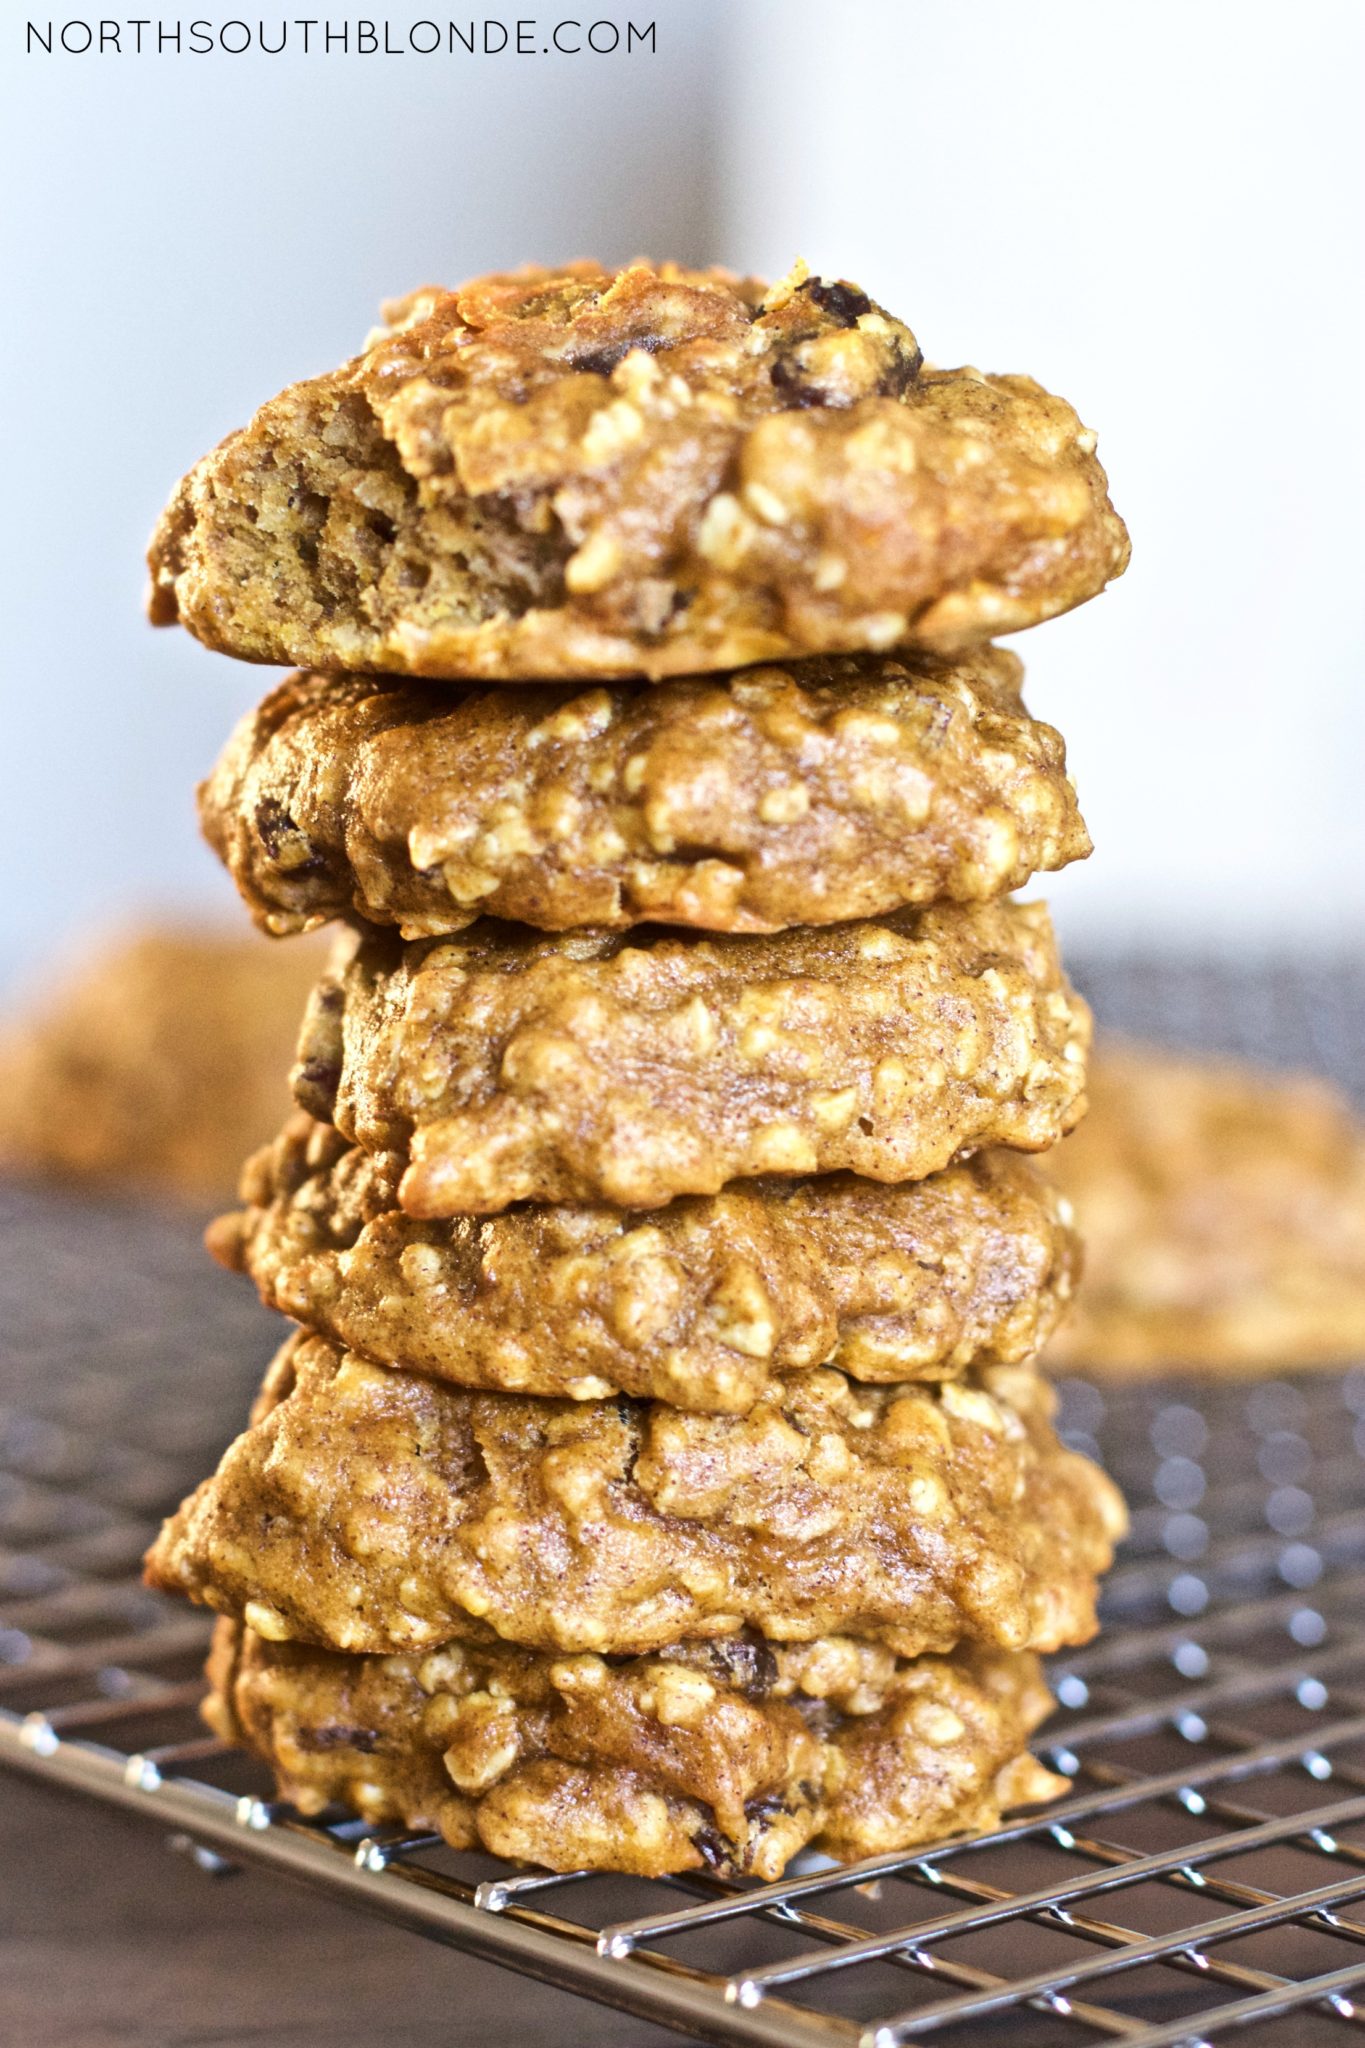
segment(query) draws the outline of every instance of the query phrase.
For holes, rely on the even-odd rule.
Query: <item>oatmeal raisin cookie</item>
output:
[[[546,929],[623,928],[650,920],[740,933],[835,922],[938,899],[984,900],[1089,853],[1059,734],[1028,717],[1018,693],[1023,670],[1013,653],[988,647],[952,663],[914,656],[834,657],[665,684],[480,690],[457,697],[447,684],[296,674],[245,717],[199,798],[204,829],[260,926],[281,934],[353,912],[415,938],[459,931],[484,912]]]
[[[870,1645],[835,1637],[793,1647],[750,1636],[673,1644],[651,1658],[553,1657],[505,1646],[456,1641],[420,1656],[351,1656],[266,1640],[226,1619],[215,1630],[206,1718],[222,1738],[248,1746],[273,1768],[281,1795],[309,1814],[341,1801],[371,1822],[439,1832],[448,1843],[564,1871],[591,1868],[654,1876],[693,1868],[774,1881],[797,1850],[810,1845],[845,1861],[891,1851],[955,1832],[994,1825],[1002,1809],[1052,1796],[1066,1784],[1029,1758],[1024,1744],[1052,1705],[1034,1656],[974,1650],[906,1662]]]
[[[938,1385],[866,1387],[827,1367],[789,1375],[743,1418],[690,1414],[660,1403],[559,1401],[467,1391],[364,1361],[315,1336],[294,1336],[276,1360],[252,1424],[163,1530],[147,1561],[151,1583],[242,1618],[261,1635],[353,1652],[418,1651],[474,1631],[545,1650],[642,1654],[685,1636],[731,1635],[748,1625],[781,1642],[848,1632],[910,1657],[971,1641],[1009,1650],[1050,1650],[1093,1633],[1096,1580],[1122,1527],[1122,1503],[1105,1475],[1056,1440],[1046,1385],[1027,1368],[992,1366]]]
[[[209,1206],[230,1198],[245,1153],[265,1142],[289,1106],[288,1067],[302,1009],[327,955],[327,947],[280,948],[252,937],[150,925],[115,934],[51,970],[32,1003],[0,1027],[0,1164],[10,1171]]]
[[[772,291],[724,273],[636,263],[614,273],[585,262],[423,290],[387,309],[387,325],[344,367],[288,388],[194,468],[175,492],[151,542],[152,618],[185,623],[206,644],[245,659],[318,668],[507,680],[668,675],[910,643],[943,651],[1036,623],[1094,596],[1128,561],[1127,533],[1110,505],[1091,430],[1031,378],[926,367],[913,334],[854,286],[795,273]]]
[[[275,1143],[249,1162],[242,1185],[246,1207],[213,1225],[209,1245],[226,1265],[249,1272],[267,1303],[364,1356],[472,1387],[589,1400],[620,1391],[699,1411],[743,1413],[773,1386],[773,1375],[827,1363],[870,1383],[953,1377],[974,1362],[1024,1363],[1046,1340],[1070,1300],[1078,1264],[1078,1243],[1029,1161],[993,1150],[924,1181],[890,1187],[842,1173],[803,1181],[749,1182],[642,1214],[599,1206],[522,1206],[488,1219],[415,1220],[398,1209],[391,1179],[365,1154],[300,1111]]]
[[[584,933],[544,938],[488,920],[461,937],[407,944],[381,932],[341,951],[310,1004],[293,1079],[299,1105],[394,1165],[403,1158],[399,1205],[420,1217],[494,1213],[517,1201],[606,1202],[633,1208],[660,1206],[681,1193],[714,1193],[733,1178],[849,1170],[883,1182],[922,1178],[990,1142],[1039,1151],[1069,1129],[1082,1112],[1089,1015],[1062,975],[1045,906],[1010,902],[899,911],[878,920],[756,937]]]
[[[1047,1161],[1048,1175],[1072,1198],[1088,1250],[1076,1311],[1050,1346],[1049,1361],[1101,1372],[1155,1372],[1188,1368],[1235,1373],[1343,1363],[1365,1356],[1365,1131],[1348,1101],[1317,1079],[1106,1040],[1091,1070],[1092,1108],[1083,1129]]]

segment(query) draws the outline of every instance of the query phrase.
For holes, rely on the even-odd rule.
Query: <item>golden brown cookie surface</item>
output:
[[[1029,718],[1019,697],[1020,663],[1004,649],[983,649],[954,663],[888,656],[816,658],[793,667],[749,670],[724,680],[569,689],[499,689],[454,697],[447,685],[319,675],[292,676],[245,718],[200,797],[204,827],[259,924],[280,933],[353,912],[413,937],[460,931],[483,912],[547,929],[621,928],[651,920],[732,932],[834,922],[937,899],[985,900],[1090,851],[1057,732]]]
[[[1094,1627],[1095,1580],[1122,1525],[1122,1504],[1105,1476],[1055,1439],[1047,1388],[1028,1370],[996,1366],[938,1386],[867,1388],[826,1367],[791,1375],[743,1418],[689,1414],[656,1402],[563,1402],[465,1391],[365,1362],[317,1337],[294,1337],[278,1356],[252,1425],[163,1531],[148,1560],[152,1582],[241,1617],[261,1634],[359,1653],[428,1648],[475,1629],[546,1650],[648,1651],[683,1636],[733,1634],[747,1624],[780,1641],[849,1632],[911,1657],[968,1639],[1008,1650],[1047,1649],[1088,1638]]]
[[[890,1187],[840,1174],[807,1181],[745,1183],[643,1214],[596,1207],[519,1207],[491,1219],[415,1220],[398,1210],[391,1180],[333,1129],[296,1114],[279,1140],[249,1163],[242,1186],[247,1208],[216,1223],[209,1241],[223,1262],[248,1272],[269,1304],[363,1355],[473,1387],[592,1400],[620,1391],[700,1411],[743,1413],[771,1387],[774,1374],[829,1363],[866,1382],[952,1377],[974,1362],[1020,1363],[1033,1356],[1065,1310],[1079,1260],[1076,1240],[1057,1215],[1057,1200],[1024,1159],[990,1151],[923,1182]]]
[[[1082,1128],[1045,1162],[1049,1178],[1072,1200],[1086,1246],[1085,1275],[1074,1313],[1049,1346],[1049,1362],[1113,1371],[1156,1371],[1187,1366],[1240,1373],[1343,1362],[1365,1356],[1365,1131],[1347,1101],[1318,1080],[1105,1040],[1091,1065],[1089,1113]]]
[[[1064,1785],[1029,1758],[1024,1745],[1051,1705],[1034,1657],[976,1650],[908,1662],[844,1637],[786,1646],[751,1636],[673,1644],[651,1658],[609,1661],[591,1654],[555,1658],[502,1645],[453,1642],[423,1656],[355,1657],[266,1640],[226,1620],[216,1628],[207,1716],[218,1733],[253,1749],[274,1768],[281,1795],[310,1813],[337,1799],[374,1824],[393,1822],[441,1833],[449,1843],[563,1870],[604,1867],[649,1876],[700,1868],[773,1880],[800,1847],[811,1845],[849,1861],[995,1821],[1003,1807],[1049,1796]]]
[[[1092,432],[1033,379],[924,368],[914,336],[853,286],[795,275],[769,292],[721,273],[635,265],[614,274],[584,263],[418,292],[389,310],[389,325],[348,365],[284,391],[191,471],[172,499],[152,541],[153,618],[181,621],[208,644],[244,658],[310,667],[482,678],[664,676],[802,655],[916,644],[947,650],[1038,622],[1090,597],[1127,564],[1127,535],[1109,503]]]
[[[287,1067],[307,993],[327,955],[311,942],[297,951],[248,938],[151,925],[115,937],[60,972],[31,1008],[0,1030],[0,1159],[9,1169],[209,1203],[229,1197],[245,1153],[266,1140],[288,1102]]]
[[[1089,1015],[1062,975],[1045,906],[1005,903],[896,912],[880,920],[763,936],[680,937],[589,933],[542,939],[488,920],[460,938],[403,945],[385,934],[368,937],[320,983],[303,1030],[293,1084],[300,1105],[376,1154],[407,1156],[399,1204],[416,1216],[492,1213],[518,1201],[607,1201],[626,1207],[658,1207],[680,1193],[714,1193],[733,1178],[849,1170],[883,1182],[921,1178],[986,1143],[1036,1151],[1052,1142],[1081,1115]]]

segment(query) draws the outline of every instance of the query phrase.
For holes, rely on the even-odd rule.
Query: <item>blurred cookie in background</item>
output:
[[[10,1170],[208,1204],[232,1198],[244,1156],[273,1135],[288,1108],[287,1073],[303,1004],[325,960],[328,942],[321,937],[284,945],[149,922],[70,952],[0,1026],[0,1165]]]
[[[1137,1043],[1107,1038],[1091,1061],[1086,1120],[1045,1160],[1045,1174],[1072,1200],[1085,1248],[1084,1274],[1072,1315],[1047,1348],[1047,1363],[1100,1372],[1154,1373],[1186,1367],[1237,1374],[1349,1362],[1365,1355],[1365,1128],[1344,1096],[1316,1078],[1184,1055]]]

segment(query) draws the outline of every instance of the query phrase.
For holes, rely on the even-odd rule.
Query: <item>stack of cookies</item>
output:
[[[549,1867],[774,1874],[805,1845],[849,1859],[980,1824],[1055,1783],[1026,1754],[1048,1702],[1036,1654],[1085,1639],[1123,1509],[1104,1476],[1058,1444],[1033,1360],[1068,1300],[1078,1257],[1066,1210],[1020,1155],[1050,1146],[1082,1113],[1089,1018],[1061,972],[1045,908],[1008,892],[1089,851],[1057,734],[1024,711],[1018,660],[986,642],[1091,597],[1127,560],[1090,431],[1031,379],[926,368],[911,333],[854,287],[794,274],[770,292],[722,273],[580,265],[417,293],[345,368],[283,392],[182,483],[153,541],[154,615],[239,658],[304,664],[247,719],[202,795],[205,826],[260,925],[281,935],[339,919],[350,927],[307,1012],[293,1082],[299,1113],[245,1172],[242,1209],[213,1228],[212,1247],[300,1326],[272,1366],[249,1428],[158,1539],[149,1574],[223,1614],[211,1664],[213,1725],[270,1760],[283,1793],[311,1812],[331,1801]]]

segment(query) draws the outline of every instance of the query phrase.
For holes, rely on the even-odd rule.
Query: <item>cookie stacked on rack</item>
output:
[[[554,1868],[776,1873],[804,1845],[854,1858],[980,1823],[1051,1785],[1025,1747],[1047,1704],[1037,1653],[1084,1639],[1123,1510],[1104,1476],[1058,1444],[1033,1359],[1067,1303],[1078,1256],[1067,1213],[1021,1155],[1051,1145],[1082,1113],[1088,1016],[1062,975],[1045,910],[1009,892],[1089,851],[1057,734],[1025,712],[1019,662],[987,641],[1093,596],[1127,559],[1089,431],[1032,380],[926,368],[911,333],[852,286],[794,274],[771,291],[716,272],[576,265],[415,294],[350,365],[283,393],[185,479],[153,540],[154,615],[238,657],[304,664],[245,721],[203,793],[204,824],[260,925],[282,935],[338,918],[350,925],[308,1011],[293,1079],[299,1114],[245,1172],[242,1209],[214,1227],[212,1247],[300,1326],[272,1366],[249,1428],[161,1535],[149,1574],[222,1613],[211,1666],[213,1723],[270,1759],[283,1792],[311,1811],[329,1800]]]

